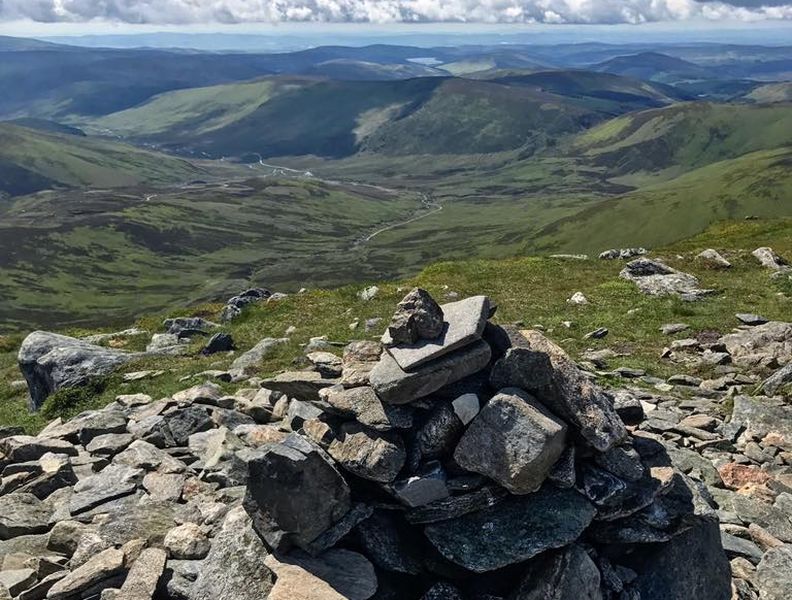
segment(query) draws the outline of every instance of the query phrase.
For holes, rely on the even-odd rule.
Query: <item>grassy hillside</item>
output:
[[[64,187],[121,187],[145,183],[156,184],[184,182],[206,175],[203,170],[184,160],[109,141],[31,129],[0,122],[0,191],[12,196],[30,193],[55,186]]]
[[[575,133],[593,124],[636,109],[663,106],[682,97],[669,88],[600,73],[570,72],[546,72],[486,80],[432,77],[394,81],[328,81],[293,78],[272,78],[261,82],[231,85],[169,93],[135,108],[97,120],[91,126],[111,134],[155,144],[177,151],[247,158],[306,155],[340,158],[362,151],[383,152],[390,155],[486,153],[511,150],[526,145],[531,148],[568,133]]]
[[[586,348],[615,348],[625,355],[609,361],[612,368],[623,366],[646,369],[651,376],[668,377],[680,367],[657,358],[670,339],[658,330],[663,323],[685,322],[692,328],[682,336],[707,331],[727,332],[737,325],[735,312],[755,312],[771,319],[788,319],[792,305],[792,286],[789,281],[772,280],[748,253],[758,246],[770,246],[786,256],[792,256],[792,220],[720,223],[699,236],[657,250],[673,265],[699,276],[704,287],[719,289],[722,293],[696,304],[642,295],[635,286],[617,277],[624,264],[618,261],[572,261],[533,257],[505,260],[469,260],[436,264],[409,280],[380,284],[378,297],[365,303],[356,296],[363,284],[294,295],[280,302],[251,307],[243,317],[224,328],[232,334],[240,350],[247,350],[264,337],[282,337],[290,326],[296,329],[289,342],[259,365],[259,374],[265,376],[294,365],[293,361],[303,353],[300,346],[314,336],[324,335],[337,342],[379,337],[405,288],[420,284],[442,301],[450,291],[464,295],[489,294],[498,305],[495,321],[501,323],[521,322],[529,327],[539,325],[577,359]],[[191,385],[182,378],[210,369],[226,368],[234,357],[219,355],[199,357],[200,339],[191,346],[193,356],[147,359],[125,366],[124,372],[153,369],[166,371],[161,377],[123,384],[120,374],[95,382],[93,393],[51,397],[42,414],[31,416],[25,411],[25,392],[10,383],[20,378],[14,354],[23,335],[0,338],[0,425],[24,425],[32,433],[57,415],[68,416],[90,407],[104,406],[118,394],[146,393],[159,398]],[[136,322],[150,334],[117,342],[129,350],[142,349],[151,333],[161,331],[161,320],[166,316],[199,315],[214,318],[221,306],[180,307],[175,303],[167,313],[151,314]],[[709,246],[723,252],[735,266],[729,271],[711,271],[692,260],[696,253]],[[384,319],[376,330],[350,329],[350,323],[376,317]],[[579,290],[591,301],[587,306],[570,306],[565,300]],[[584,339],[585,333],[604,326],[611,332],[604,340]],[[701,366],[687,371],[711,378],[713,367]],[[71,329],[66,333],[85,334],[89,331]],[[230,394],[239,386],[225,383]]]
[[[759,103],[773,103],[792,102],[792,82],[783,82],[763,85],[753,90],[743,97],[749,101]]]
[[[162,134],[174,139],[204,134],[223,127],[246,117],[279,92],[290,88],[288,83],[269,79],[253,82],[174,91],[157,96],[142,106],[122,111],[94,121],[92,125],[96,130],[124,137],[154,137]]]
[[[693,235],[711,224],[724,219],[740,219],[750,215],[765,218],[790,216],[792,191],[792,146],[781,149],[751,153],[739,158],[719,162],[697,169],[670,181],[644,187],[639,190],[596,204],[574,215],[547,226],[527,246],[534,250],[553,251],[598,252],[608,247],[641,246],[655,247]]]
[[[654,81],[672,84],[684,80],[708,79],[712,77],[708,69],[682,59],[657,52],[644,52],[636,54],[618,57],[611,59],[593,67],[592,70],[605,72],[650,81]]]
[[[363,263],[355,241],[389,222],[408,219],[421,207],[420,197],[409,193],[398,194],[372,188],[334,185],[307,181],[251,178],[154,190],[143,188],[43,193],[18,199],[0,210],[0,331],[32,323],[43,325],[124,321],[142,312],[201,299],[225,298],[252,282],[280,289],[295,289],[301,285],[332,285],[360,278],[381,278],[377,267]]]
[[[792,104],[759,106],[701,103],[684,103],[678,105],[626,115],[593,128],[576,139],[569,150],[571,154],[581,156],[595,165],[607,168],[611,176],[640,172],[656,172],[668,169],[671,176],[718,161],[738,157],[749,152],[778,148],[789,144],[792,127]]]

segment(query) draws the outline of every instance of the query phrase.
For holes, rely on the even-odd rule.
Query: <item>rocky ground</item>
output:
[[[361,340],[338,349],[318,338],[304,348],[304,367],[263,379],[252,374],[264,356],[287,345],[289,338],[268,338],[236,355],[226,369],[201,373],[202,383],[161,398],[143,394],[118,395],[108,406],[49,424],[33,438],[9,427],[0,433],[0,597],[31,599],[123,598],[204,599],[464,599],[468,600],[611,599],[785,600],[792,597],[792,323],[740,313],[733,331],[692,333],[686,322],[665,323],[660,333],[669,343],[658,359],[677,373],[661,380],[638,368],[610,368],[622,351],[601,344],[574,361],[541,330],[493,323],[497,308],[487,296],[473,296],[439,306],[429,294],[415,289],[400,303],[381,342]],[[18,359],[35,410],[52,394],[127,363],[131,355],[88,341],[39,332],[24,341]],[[627,261],[621,275],[649,296],[671,294],[691,302],[707,302],[711,293],[693,277],[635,249],[602,257]],[[214,325],[202,318],[166,321],[166,332],[154,335],[147,350],[167,356],[184,352],[183,340]],[[269,301],[270,293],[258,289],[232,299],[222,317],[236,319],[250,303]],[[765,247],[754,254],[769,271],[789,276],[784,260]],[[220,332],[205,342],[205,352],[233,352],[235,340]],[[701,259],[725,269],[722,256],[709,250]],[[568,300],[581,307],[590,301],[580,292]],[[605,327],[590,332],[590,339],[608,339]],[[125,378],[152,377],[152,371],[126,373]]]

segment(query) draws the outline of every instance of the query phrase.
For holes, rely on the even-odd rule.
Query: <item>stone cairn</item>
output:
[[[145,395],[121,396],[105,409],[85,413],[66,423],[55,421],[36,437],[3,432],[0,463],[0,597],[24,600],[118,599],[231,600],[548,600],[729,600],[732,581],[711,498],[703,484],[675,469],[658,438],[633,426],[642,416],[640,402],[620,400],[595,384],[562,350],[537,331],[522,331],[489,323],[496,307],[482,295],[439,306],[424,290],[413,290],[400,304],[382,341],[351,342],[341,358],[325,351],[308,354],[314,370],[284,373],[228,396],[209,382],[156,401]]]

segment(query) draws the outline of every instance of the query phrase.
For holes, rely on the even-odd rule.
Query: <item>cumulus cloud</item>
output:
[[[525,23],[600,23],[613,24],[704,19],[713,21],[731,19],[746,21],[770,19],[792,19],[792,0],[439,0],[0,0],[0,20],[31,20],[39,22],[76,22],[103,21],[136,24],[166,24],[312,22],[410,23],[433,22]]]

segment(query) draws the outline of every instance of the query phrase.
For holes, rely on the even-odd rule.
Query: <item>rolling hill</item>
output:
[[[111,141],[84,137],[67,133],[48,132],[0,122],[0,193],[12,196],[21,195],[55,187],[118,187],[145,184],[179,183],[206,176],[205,171],[184,160]]]
[[[780,83],[767,84],[754,89],[744,96],[745,100],[761,104],[792,102],[792,82],[784,82]]]
[[[232,156],[253,160],[259,157],[311,155],[337,158],[368,150],[393,155],[418,154],[464,154],[512,150],[523,146],[538,147],[559,136],[578,132],[605,119],[641,108],[663,106],[685,97],[668,87],[605,74],[578,72],[546,72],[495,79],[476,79],[436,77],[391,81],[333,81],[290,77],[268,78],[256,82],[173,92],[158,97],[136,108],[92,121],[94,129],[179,152],[200,153],[215,157]]]
[[[605,72],[643,80],[673,84],[680,81],[710,79],[712,75],[708,69],[682,59],[657,52],[643,52],[636,54],[617,57],[591,67],[592,71]]]
[[[358,278],[379,278],[382,268],[365,262],[365,250],[356,246],[358,240],[387,223],[407,219],[422,208],[421,198],[413,193],[320,182],[257,177],[251,172],[251,177],[218,183],[198,183],[166,189],[74,190],[57,193],[40,192],[0,206],[0,331],[12,328],[14,323],[71,324],[102,321],[118,322],[147,310],[157,310],[175,301],[228,298],[252,281],[284,291],[295,290],[302,286],[334,285]]]
[[[624,175],[641,172],[654,173],[667,170],[666,176],[674,176],[714,162],[735,158],[754,151],[774,149],[789,145],[792,128],[792,104],[761,105],[715,104],[700,102],[682,104],[626,115],[600,125],[579,136],[572,145],[571,154],[582,157],[594,165],[605,168],[611,176]]]
[[[539,231],[534,239],[526,244],[526,250],[548,252],[598,252],[605,248],[635,246],[655,247],[693,235],[721,220],[742,219],[748,216],[767,218],[789,216],[792,193],[792,145],[777,149],[755,152],[737,158],[720,161],[691,171],[673,180],[648,186],[590,206],[572,216],[563,218]]]

